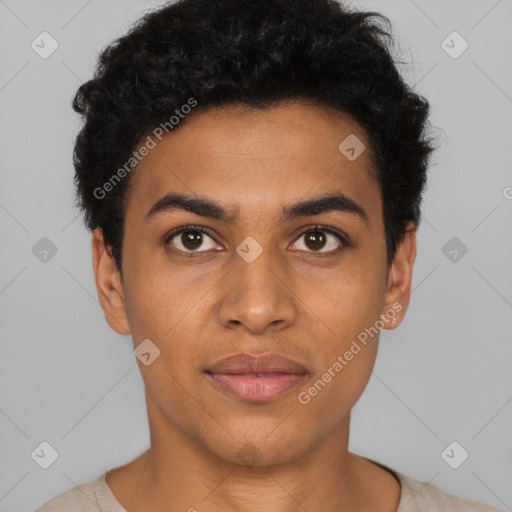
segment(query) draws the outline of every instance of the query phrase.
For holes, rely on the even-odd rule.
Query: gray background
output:
[[[441,145],[432,164],[419,235],[412,301],[404,323],[394,332],[383,331],[375,372],[353,415],[350,449],[452,493],[488,503],[506,511],[512,508],[512,345],[511,341],[512,293],[512,198],[512,79],[512,0],[447,1],[377,0],[349,3],[384,13],[392,19],[402,58],[415,64],[402,72],[432,104],[432,123],[438,130]],[[161,3],[149,0],[111,1],[46,1],[0,0],[0,157],[1,161],[0,220],[3,241],[0,256],[0,303],[2,335],[0,433],[0,511],[30,511],[54,495],[130,460],[147,448],[149,440],[142,381],[133,357],[131,338],[117,335],[107,325],[96,297],[91,264],[90,238],[73,207],[72,143],[80,124],[69,106],[79,84],[91,77],[98,50],[127,29],[140,13]],[[454,440],[469,452],[469,457],[457,470],[447,466],[440,453]],[[42,31],[48,31],[60,45],[48,59],[42,59],[30,46]],[[43,440],[48,442],[58,451],[58,459],[45,471],[30,456]],[[469,48],[455,60],[444,51],[440,43],[455,30],[469,42]],[[56,254],[41,262],[31,249],[45,236],[58,248]],[[442,249],[453,236],[459,245]],[[462,257],[461,243],[469,250]]]

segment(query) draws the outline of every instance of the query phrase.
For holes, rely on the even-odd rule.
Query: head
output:
[[[392,38],[383,26],[390,21],[376,13],[351,11],[331,0],[266,0],[250,3],[240,0],[182,0],[145,15],[135,26],[101,53],[94,78],[81,86],[74,100],[74,109],[84,116],[84,125],[77,138],[74,157],[78,203],[93,234],[93,258],[97,290],[109,325],[120,334],[132,334],[134,346],[149,338],[161,353],[150,366],[141,366],[154,422],[164,420],[225,459],[234,461],[247,441],[257,446],[264,465],[302,454],[343,422],[368,383],[377,350],[378,330],[398,326],[408,305],[421,198],[432,144],[426,133],[429,103],[409,89],[396,70],[391,53]],[[262,407],[239,402],[218,392],[204,379],[207,366],[218,359],[239,352],[277,352],[302,363],[309,372],[302,388]],[[284,404],[292,411],[291,420],[270,435]],[[338,355],[353,353],[340,370]],[[322,378],[326,388],[309,391]]]

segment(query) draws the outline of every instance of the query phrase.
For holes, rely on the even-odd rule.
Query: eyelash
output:
[[[327,252],[307,251],[308,254],[323,256],[332,256],[337,254],[344,247],[351,247],[348,237],[344,234],[336,230],[329,226],[318,224],[303,229],[300,231],[295,240],[297,240],[306,233],[311,232],[322,231],[333,235],[338,238],[342,245],[341,247]],[[168,245],[173,238],[184,232],[191,231],[197,231],[206,234],[215,240],[214,234],[206,227],[198,225],[189,224],[182,226],[171,233],[165,238],[165,245]],[[179,249],[175,249],[176,251],[190,255],[196,254],[194,252],[203,253],[208,251],[182,251]]]

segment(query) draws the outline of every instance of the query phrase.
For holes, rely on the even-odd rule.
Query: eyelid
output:
[[[198,231],[206,234],[210,237],[217,243],[215,236],[212,231],[204,226],[191,224],[187,224],[179,227],[174,230],[165,237],[165,244],[167,244],[176,236],[183,232],[190,231]],[[205,252],[203,251],[196,251],[199,252]],[[193,252],[195,251],[190,251]]]
[[[306,233],[317,230],[326,232],[335,236],[339,239],[343,246],[350,246],[349,237],[341,231],[331,226],[317,224],[308,226],[301,229],[298,234],[296,234],[293,243]],[[175,229],[165,237],[165,245],[169,244],[172,239],[183,232],[190,231],[198,231],[206,234],[218,244],[215,236],[212,231],[204,226],[191,224],[187,224]],[[332,254],[338,251],[339,249],[336,250],[323,252],[319,251],[307,251],[308,253],[315,254]],[[204,253],[209,251],[183,251],[176,249],[178,251],[192,254],[197,253]]]
[[[331,234],[335,236],[346,246],[350,245],[349,237],[343,232],[331,226],[318,224],[303,228],[298,234],[296,238],[298,239],[303,235],[308,232],[317,230],[320,231],[324,231]],[[314,254],[316,251],[310,251]],[[328,252],[333,252],[332,250]],[[319,252],[316,253],[320,254]]]

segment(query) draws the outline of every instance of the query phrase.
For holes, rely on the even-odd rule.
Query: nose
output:
[[[262,334],[268,331],[276,332],[292,325],[296,320],[298,310],[294,298],[289,270],[285,266],[270,250],[265,250],[253,261],[249,263],[235,253],[232,271],[228,273],[222,285],[222,294],[217,307],[217,315],[222,325],[227,328],[245,330],[253,334]]]

